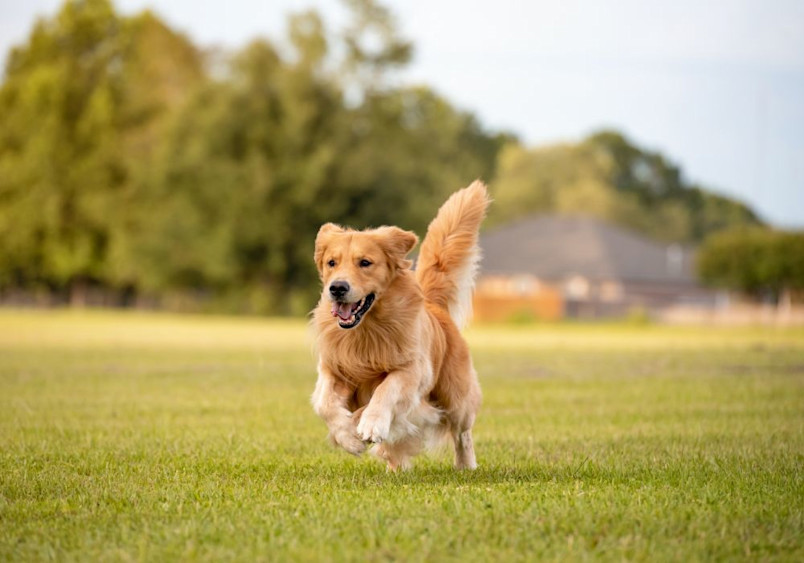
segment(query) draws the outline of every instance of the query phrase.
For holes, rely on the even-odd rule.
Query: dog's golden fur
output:
[[[450,196],[430,225],[421,248],[415,273],[406,257],[418,241],[416,234],[392,226],[356,232],[330,223],[322,226],[316,239],[314,258],[323,282],[323,294],[314,314],[319,359],[317,383],[312,398],[314,409],[327,423],[332,441],[352,454],[362,453],[368,443],[379,444],[373,449],[393,469],[408,466],[411,458],[448,430],[455,445],[455,465],[459,468],[476,468],[471,431],[482,397],[467,345],[458,330],[471,312],[471,294],[478,256],[477,235],[490,200],[484,185],[478,181]]]

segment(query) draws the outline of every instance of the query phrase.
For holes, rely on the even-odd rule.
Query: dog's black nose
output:
[[[351,289],[348,283],[344,281],[333,281],[329,287],[329,291],[331,295],[335,298],[341,298]]]

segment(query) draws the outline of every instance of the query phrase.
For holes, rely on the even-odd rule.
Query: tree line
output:
[[[0,94],[0,293],[7,299],[21,295],[56,302],[80,303],[101,297],[104,304],[198,307],[237,312],[301,313],[311,308],[317,292],[316,274],[310,258],[314,236],[320,224],[331,221],[362,227],[395,224],[423,233],[438,206],[452,191],[478,177],[489,181],[496,201],[490,223],[499,223],[529,212],[590,213],[662,240],[698,242],[710,233],[734,226],[761,224],[753,212],[744,205],[685,182],[679,169],[659,154],[644,151],[616,132],[600,132],[577,144],[528,150],[510,133],[487,130],[473,114],[458,109],[431,88],[396,86],[393,73],[409,62],[414,47],[398,33],[391,13],[374,0],[346,0],[351,17],[342,29],[332,29],[314,10],[290,16],[282,39],[256,39],[237,52],[204,51],[148,11],[130,17],[119,14],[109,0],[67,0],[56,15],[37,21],[26,42],[9,52]]]

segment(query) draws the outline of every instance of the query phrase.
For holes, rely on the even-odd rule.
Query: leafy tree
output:
[[[381,5],[375,0],[343,0],[350,12],[351,18],[342,34],[346,55],[341,62],[341,76],[346,90],[357,98],[384,88],[390,71],[404,67],[412,58],[413,48],[410,42],[399,36],[393,16],[389,9]]]
[[[148,234],[140,239],[141,259],[151,273],[146,285],[150,290],[210,288],[234,300],[234,308],[294,312],[308,309],[313,301],[317,277],[309,256],[318,226],[328,220],[359,226],[399,223],[422,231],[447,193],[466,183],[466,178],[492,175],[500,140],[485,133],[472,115],[455,111],[446,101],[427,89],[367,91],[361,103],[351,108],[344,103],[344,85],[327,70],[328,39],[324,26],[314,13],[291,18],[289,33],[294,50],[285,60],[267,40],[254,42],[234,58],[227,81],[207,84],[180,114],[166,140],[152,179]],[[172,255],[173,248],[184,249],[180,258]],[[374,72],[379,62],[372,60]]]
[[[729,230],[717,233],[708,238],[699,250],[697,261],[697,266],[701,278],[711,285],[744,292],[759,297],[766,295],[775,300],[785,292],[804,289],[804,233],[779,231],[758,228]]]
[[[504,147],[500,155],[498,173],[494,183],[496,203],[491,220],[501,222],[532,213],[581,213],[598,217],[643,233],[659,240],[685,242],[698,242],[708,233],[735,225],[759,225],[759,219],[744,205],[724,197],[714,195],[683,181],[680,170],[659,154],[642,150],[617,133],[608,131],[595,134],[580,143],[528,149],[516,144]]]
[[[108,239],[107,216],[110,198],[125,180],[125,171],[120,156],[120,140],[117,128],[122,95],[120,23],[107,1],[90,0],[86,2],[68,2],[50,25],[42,20],[37,24],[26,47],[13,50],[10,55],[0,99],[3,118],[0,127],[0,191],[3,232],[2,271],[16,280],[34,281],[63,286],[70,284],[77,290],[87,279],[99,276]]]
[[[136,167],[143,167],[141,146],[152,142],[159,113],[182,97],[181,87],[198,77],[201,68],[191,46],[147,15],[132,21],[120,18],[107,0],[67,1],[55,19],[38,21],[26,45],[11,51],[0,93],[0,221],[0,236],[5,241],[0,252],[0,284],[11,285],[43,284],[54,289],[69,289],[74,301],[81,301],[87,285],[106,280],[109,251],[118,232],[123,203],[131,190]],[[144,52],[159,45],[160,40],[170,48],[167,53]],[[180,63],[174,60],[184,48]],[[161,61],[151,60],[158,54]]]
[[[496,157],[501,141],[483,131],[473,116],[457,111],[435,93],[423,87],[372,94],[357,108],[350,112],[349,119],[353,126],[349,129],[347,141],[350,148],[343,156],[332,180],[342,195],[335,216],[358,226],[367,226],[394,223],[423,232],[438,207],[450,192],[467,183],[466,178],[493,177]]]
[[[161,208],[151,216],[150,236],[143,240],[143,257],[155,274],[149,285],[154,288],[252,287],[256,290],[281,295],[301,280],[310,281],[309,254],[301,242],[314,235],[313,227],[323,222],[327,203],[331,198],[328,176],[336,156],[342,109],[339,91],[318,74],[324,40],[291,28],[298,52],[293,63],[282,60],[273,46],[265,41],[255,41],[234,59],[230,79],[222,83],[211,82],[198,93],[178,117],[164,145],[152,182],[151,206]],[[170,259],[173,248],[182,248],[181,259]],[[319,24],[308,26],[311,34],[321,33]],[[266,306],[283,307],[287,304],[267,302]]]

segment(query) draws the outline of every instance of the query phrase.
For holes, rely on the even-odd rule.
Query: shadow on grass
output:
[[[378,460],[356,459],[348,458],[329,463],[273,463],[270,469],[275,478],[293,480],[299,479],[322,480],[335,487],[361,489],[368,487],[405,486],[438,487],[471,486],[487,486],[491,485],[560,482],[570,483],[585,478],[599,478],[600,474],[590,475],[587,470],[588,459],[580,459],[569,464],[548,464],[536,460],[511,462],[484,463],[474,470],[455,470],[447,459],[419,459],[409,471],[388,472]]]
[[[771,464],[763,456],[763,451],[731,450],[715,452],[701,444],[689,444],[678,450],[667,450],[654,445],[641,450],[631,443],[629,448],[619,444],[616,452],[604,447],[568,446],[559,449],[526,453],[515,451],[516,444],[497,441],[473,472],[454,470],[449,452],[417,458],[411,470],[394,473],[386,471],[384,464],[370,455],[351,457],[342,452],[287,448],[270,451],[251,449],[235,452],[226,449],[194,450],[177,449],[112,451],[89,448],[71,452],[51,452],[28,455],[22,469],[42,477],[44,487],[49,489],[48,476],[52,472],[78,488],[89,477],[115,483],[129,479],[139,483],[151,483],[159,488],[202,483],[212,490],[227,485],[242,490],[270,489],[312,493],[320,489],[347,491],[401,487],[428,489],[538,484],[569,485],[579,482],[590,484],[631,487],[643,485],[678,488],[694,487],[714,483],[727,488],[766,481],[772,489],[782,485],[776,481],[794,479],[798,462],[794,450],[776,451]]]

